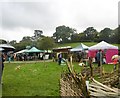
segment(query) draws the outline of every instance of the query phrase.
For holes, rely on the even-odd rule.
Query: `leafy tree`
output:
[[[0,39],[0,44],[7,44],[7,41],[2,39]]]
[[[18,42],[15,40],[13,40],[9,42],[10,45],[14,45]]]
[[[43,31],[41,30],[34,30],[34,33],[35,37],[40,37],[43,33]]]
[[[47,50],[52,49],[55,45],[55,44],[54,40],[50,37],[44,37],[40,40],[38,40],[37,45],[38,48],[40,49]]]
[[[15,48],[16,46],[16,51],[18,51],[26,48],[26,46],[35,46],[36,48],[37,44],[37,40],[41,38],[39,37],[43,37],[44,36],[40,34],[44,33],[40,30],[35,30],[34,32],[34,36],[30,37],[31,36],[24,36],[20,42],[13,45]],[[15,41],[11,42],[12,43]]]
[[[19,51],[26,48],[26,46],[32,46],[33,45],[31,41],[22,41],[13,45],[16,49],[15,50],[15,51]]]
[[[32,38],[33,41],[37,41],[38,39],[42,37],[43,31],[41,30],[34,30],[34,36]]]
[[[80,41],[80,37],[79,34],[75,33],[76,34],[72,34],[71,37],[71,42],[79,42]]]
[[[27,46],[33,46],[33,41],[32,41],[30,36],[27,36],[23,37],[23,38],[20,42],[13,45],[16,49],[14,50],[17,51],[27,48],[25,47]]]
[[[84,31],[86,38],[85,36],[85,40],[92,41],[94,41],[94,39],[98,34],[97,30],[95,29],[93,28],[95,27],[89,27]]]
[[[30,36],[27,36],[23,37],[23,39],[19,42],[26,41],[32,41],[31,37]]]
[[[112,37],[112,30],[109,28],[103,28],[105,29],[101,30],[99,36],[101,42],[103,40],[108,42],[112,39],[109,38]]]
[[[111,34],[111,35],[110,39],[112,40],[110,40],[112,44],[113,43],[120,43],[120,25],[119,27],[113,30]]]
[[[81,41],[86,41],[86,37],[85,33],[81,32],[83,33],[79,33],[80,42]]]
[[[56,31],[53,35],[53,39],[54,38],[56,42],[63,42],[64,43],[69,42],[70,38],[71,40],[71,35],[75,33],[76,31],[76,30],[69,27],[67,27],[63,25],[64,26],[60,26],[56,27]]]

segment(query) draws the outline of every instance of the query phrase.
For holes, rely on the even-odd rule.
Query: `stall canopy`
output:
[[[89,50],[96,50],[103,49],[101,50],[106,49],[118,49],[118,47],[110,44],[104,41],[101,41],[101,42],[95,45],[90,47]]]
[[[29,50],[25,51],[26,52],[31,53],[44,52],[43,50],[40,50],[35,47],[33,47]]]
[[[80,45],[72,49],[69,50],[72,52],[85,50],[88,50],[90,48],[82,43]]]
[[[118,47],[110,44],[104,41],[103,41],[99,43],[90,47],[89,50],[89,57],[93,57],[93,59],[96,55],[97,51],[101,49],[104,53],[106,58],[106,63],[112,63],[113,61],[112,62],[112,57],[113,55],[117,55],[118,53]]]
[[[53,52],[57,52],[68,53],[68,52],[71,48],[71,46],[65,46],[67,47],[63,47],[53,48]]]
[[[0,44],[0,48],[3,48],[5,52],[6,51],[14,51],[16,49],[14,47],[8,44]]]
[[[0,47],[0,51],[3,51],[4,49]]]
[[[29,50],[27,49],[23,49],[25,50],[21,50],[15,53],[16,54],[21,54],[26,52],[27,51]]]

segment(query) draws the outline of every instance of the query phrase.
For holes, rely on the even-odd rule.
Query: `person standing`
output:
[[[0,83],[1,85],[2,76],[4,68],[4,63],[2,63],[6,60],[5,59],[3,56],[2,52],[0,52]]]
[[[102,50],[100,49],[97,53],[96,55],[98,66],[99,68],[101,66],[102,62]]]
[[[90,70],[91,74],[91,78],[93,78],[93,63],[92,65],[93,61],[93,58],[91,57],[89,57],[89,64],[91,71]]]
[[[58,55],[58,64],[61,65],[62,58],[62,54],[60,52]]]
[[[115,71],[117,68],[117,64],[118,60],[117,59],[113,59],[114,69]]]
[[[55,61],[55,55],[56,54],[52,53],[52,59],[54,63]]]

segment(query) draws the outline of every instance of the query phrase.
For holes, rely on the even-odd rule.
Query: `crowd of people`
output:
[[[11,53],[7,52],[9,53],[2,53],[5,55],[5,59],[7,62],[8,60],[10,64],[11,61],[26,61],[39,60],[43,60],[45,55],[49,55],[48,59],[52,58],[50,54],[40,53],[36,53],[32,54],[34,53],[28,54],[24,53],[20,54]]]
[[[93,59],[96,60],[94,62],[96,62],[99,68],[102,64],[106,64],[106,57],[105,53],[106,55],[106,50],[101,50],[101,49],[97,51],[96,50],[96,54],[95,58],[94,58],[89,57],[87,53],[85,52],[77,52],[73,54],[75,54],[77,58],[77,62],[81,62],[80,63],[84,61],[84,59],[88,59],[88,62],[87,60],[88,63],[85,64],[88,64],[89,62],[89,59],[91,62],[91,59],[93,63]],[[57,62],[58,60],[58,65],[61,65],[61,63],[63,60],[62,53],[61,52],[59,53],[57,59],[58,57]],[[118,60],[114,59],[113,62],[114,66],[114,70],[116,70],[117,66],[116,68]],[[53,61],[55,61],[55,56],[53,56]],[[74,57],[73,56],[73,58],[74,58]],[[76,59],[76,58],[75,57],[75,59]]]

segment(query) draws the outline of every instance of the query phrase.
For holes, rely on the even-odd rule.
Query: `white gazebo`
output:
[[[101,41],[101,42],[97,44],[90,47],[89,50],[98,50],[103,49],[101,50],[108,49],[118,49],[118,47],[110,44],[104,41]]]
[[[5,52],[6,51],[14,51],[16,49],[14,47],[9,44],[0,44],[0,48],[3,48]]]
[[[75,52],[79,51],[88,50],[90,48],[82,43],[80,45],[72,49],[70,49],[71,52]]]
[[[21,50],[15,53],[16,54],[21,54],[26,52],[27,50],[28,52],[28,49],[24,49],[22,50]]]

